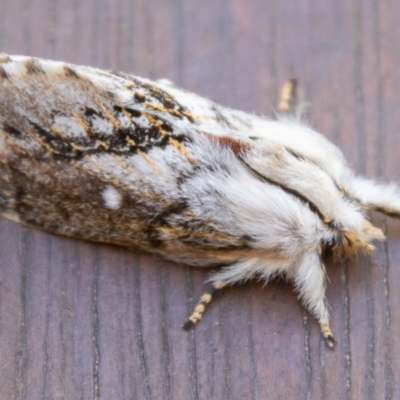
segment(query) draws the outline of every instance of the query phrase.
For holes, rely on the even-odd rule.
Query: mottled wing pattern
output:
[[[224,264],[224,268],[211,276],[213,292],[227,285],[257,277],[266,282],[276,275],[285,275],[292,280],[309,310],[318,318],[323,336],[330,347],[334,346],[325,296],[325,272],[322,260],[323,252],[330,251],[339,256],[374,250],[373,241],[384,239],[383,233],[366,219],[366,210],[375,209],[392,216],[400,216],[400,196],[397,184],[378,184],[356,176],[348,167],[342,153],[322,136],[294,118],[270,120],[222,107],[196,95],[167,84],[121,74],[26,57],[1,55],[0,63],[0,214],[17,221],[62,234],[126,246],[136,246],[179,262],[204,266]],[[199,321],[212,296],[211,292],[203,295],[185,327],[189,328]],[[283,93],[280,111],[292,114],[293,81]]]
[[[241,240],[208,225],[200,215],[194,215],[179,188],[180,184],[194,175],[199,168],[195,152],[191,151],[192,143],[200,129],[212,130],[213,119],[209,113],[218,113],[218,108],[210,102],[200,109],[201,115],[180,104],[173,95],[146,80],[122,74],[25,57],[2,56],[0,60],[1,89],[0,94],[0,161],[2,165],[0,180],[0,205],[2,214],[12,219],[62,234],[128,246],[137,245],[146,249],[178,250],[182,243],[189,247],[192,242],[217,251],[229,247],[247,247]]]

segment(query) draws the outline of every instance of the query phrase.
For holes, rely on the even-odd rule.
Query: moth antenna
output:
[[[287,115],[293,115],[295,114],[294,110],[298,99],[298,82],[296,78],[292,78],[283,85],[279,102],[278,103],[277,110],[280,114]]]
[[[201,320],[207,306],[211,301],[213,297],[217,293],[228,284],[223,281],[217,281],[213,282],[210,290],[202,294],[199,301],[194,309],[194,310],[186,322],[181,326],[184,330],[188,331],[195,327],[196,324]]]
[[[279,116],[284,117],[294,118],[296,120],[301,120],[306,107],[306,104],[302,101],[302,97],[299,88],[298,80],[296,78],[292,78],[283,85],[279,102],[278,101],[277,110]]]

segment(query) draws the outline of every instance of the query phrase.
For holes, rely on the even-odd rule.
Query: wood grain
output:
[[[328,298],[331,306],[332,326],[339,344],[334,352],[328,350],[322,342],[317,324],[299,304],[291,285],[276,280],[265,288],[257,282],[227,289],[211,306],[195,332],[187,333],[180,328],[202,291],[207,270],[185,268],[144,254],[57,237],[0,219],[0,399],[338,399],[400,399],[400,224],[376,214],[372,219],[384,229],[389,239],[370,257],[360,257],[343,264],[329,265]],[[169,78],[178,85],[226,105],[259,114],[273,115],[279,88],[288,78],[297,76],[309,106],[308,117],[312,125],[340,146],[356,170],[368,176],[395,180],[399,178],[400,78],[400,3],[395,0],[303,0],[283,2],[276,0],[206,0],[201,2],[177,0],[0,0],[0,50],[12,54],[26,54],[123,71],[153,78]]]

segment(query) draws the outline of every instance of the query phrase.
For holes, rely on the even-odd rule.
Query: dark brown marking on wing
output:
[[[75,70],[75,69],[68,65],[64,65],[63,69],[66,77],[72,78],[75,79],[80,79],[80,77],[76,71]]]
[[[99,118],[110,121],[110,116],[105,116],[104,113],[91,107],[86,107],[83,111],[83,122],[87,135],[73,138],[65,139],[64,135],[59,135],[47,125],[42,125],[33,120],[27,121],[32,128],[31,136],[26,130],[26,127],[17,127],[11,124],[4,124],[3,129],[10,137],[26,138],[28,140],[33,135],[37,136],[41,143],[45,143],[47,150],[51,149],[54,156],[62,158],[80,159],[85,155],[107,153],[118,155],[124,155],[133,154],[140,150],[146,152],[155,147],[163,148],[171,144],[180,151],[184,152],[182,144],[191,140],[183,134],[174,134],[173,128],[169,122],[157,116],[152,116],[150,120],[150,126],[140,126],[140,124],[136,124],[132,115],[132,124],[124,127],[117,124],[113,127],[113,134],[102,133],[94,129],[94,118]],[[124,109],[119,106],[114,108],[114,118],[118,118],[118,113],[124,113]],[[58,115],[62,115],[60,111],[54,110],[51,113],[53,119]]]
[[[27,74],[32,75],[42,74],[46,74],[45,70],[40,66],[36,60],[32,59],[28,59],[28,60],[24,62]]]
[[[3,66],[0,65],[0,78],[4,80],[11,78],[10,77],[8,73],[7,73],[3,67]]]
[[[173,97],[166,92],[152,85],[144,83],[144,84],[140,85],[147,90],[151,97],[155,99],[165,108],[171,110],[177,109],[181,108],[183,112],[183,107],[181,107]]]
[[[137,118],[141,117],[142,113],[141,111],[131,108],[128,106],[129,107],[125,107],[125,109],[133,118]],[[119,112],[120,112],[123,110],[121,109]]]
[[[18,138],[23,138],[25,135],[18,129],[11,125],[7,123],[4,123],[3,127],[3,131],[11,136]]]
[[[143,93],[137,92],[135,92],[134,96],[135,100],[139,102],[140,103],[142,103],[146,101],[146,97]]]
[[[213,103],[212,104],[211,108],[214,113],[215,117],[215,120],[222,125],[223,125],[230,129],[235,129],[235,128],[232,124],[225,116],[217,104]]]
[[[186,135],[176,131],[170,116],[184,118],[180,112],[186,112],[174,101],[173,97],[150,85],[143,86],[141,81],[131,80],[136,83],[145,98],[160,103],[164,111],[153,113],[150,109],[148,113],[144,110],[119,104],[118,99],[104,90],[99,90],[89,79],[79,76],[71,66],[65,65],[63,69],[66,76],[72,78],[69,82],[58,73],[54,75],[54,83],[50,74],[43,75],[37,80],[44,96],[55,101],[51,108],[38,108],[34,97],[20,89],[26,106],[32,108],[33,112],[32,118],[27,119],[19,115],[9,120],[4,132],[13,142],[16,138],[28,141],[33,140],[39,144],[52,157],[75,160],[80,160],[83,156],[106,153],[118,156],[130,155],[138,153],[146,153],[153,148],[171,146],[181,153],[191,162],[189,151],[184,147],[184,143],[188,143],[192,140]],[[77,93],[81,92],[87,101],[87,106],[72,103],[68,98],[64,98],[62,93],[56,90],[56,79],[66,82]],[[55,119],[59,116],[69,118],[80,126],[87,134],[71,135],[58,128],[58,123]],[[28,60],[24,62],[28,74],[40,74],[40,64],[34,60]],[[101,131],[100,119],[112,125],[112,131]],[[0,65],[0,76],[2,71],[7,78],[6,70]],[[44,152],[39,152],[38,156],[42,157]],[[130,123],[121,123],[127,119]],[[144,123],[143,118],[148,119]]]
[[[133,98],[139,103],[146,103],[147,106],[157,111],[163,111],[179,119],[185,118],[194,123],[195,118],[191,115],[187,108],[182,105],[169,93],[157,86],[142,81],[129,75],[119,72],[112,72],[112,75],[122,78],[134,84],[134,88],[139,89],[134,91]]]
[[[53,149],[58,157],[65,158],[70,158],[79,159],[83,157],[83,153],[75,148],[68,142],[57,136],[52,132],[41,126],[37,123],[31,120],[30,123],[38,137],[52,149]]]

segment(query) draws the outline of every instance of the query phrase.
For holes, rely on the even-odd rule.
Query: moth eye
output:
[[[107,186],[102,192],[101,194],[104,202],[105,207],[114,210],[116,210],[120,208],[122,201],[122,194],[112,186]]]

